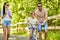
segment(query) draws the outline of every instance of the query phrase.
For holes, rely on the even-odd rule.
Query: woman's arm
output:
[[[3,19],[6,15],[7,14],[3,15],[3,11],[1,11],[1,18]]]
[[[11,19],[12,17],[12,12],[10,10],[8,14]]]
[[[6,14],[2,16],[2,20],[6,15]]]
[[[9,14],[8,14],[11,19],[13,17]]]

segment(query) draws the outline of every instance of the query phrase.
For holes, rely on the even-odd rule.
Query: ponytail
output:
[[[3,15],[5,15],[5,6],[3,6]]]
[[[9,2],[5,2],[3,6],[3,15],[5,15],[5,7],[6,3],[7,3]]]

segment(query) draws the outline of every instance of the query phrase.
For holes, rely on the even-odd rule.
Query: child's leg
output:
[[[32,29],[30,29],[29,32],[30,32],[29,39],[31,40],[32,36]]]
[[[36,28],[36,32],[38,35],[38,28]]]

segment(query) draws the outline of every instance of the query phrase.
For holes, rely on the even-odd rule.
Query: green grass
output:
[[[60,31],[49,31],[48,34],[47,40],[60,40]]]

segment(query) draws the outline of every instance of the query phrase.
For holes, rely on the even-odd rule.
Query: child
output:
[[[35,17],[35,13],[33,11],[31,14],[31,18],[30,16],[27,23],[29,25],[29,29],[30,35],[30,40],[31,40],[32,36],[32,31],[33,33],[34,28],[37,29],[36,24],[37,19]],[[33,26],[33,27],[32,28],[32,26]],[[36,29],[36,31],[37,31],[37,30]]]

